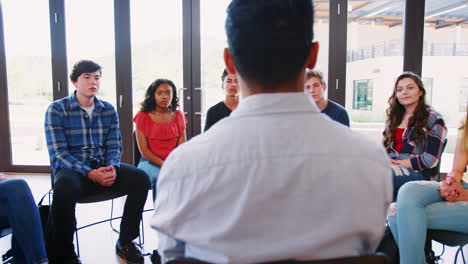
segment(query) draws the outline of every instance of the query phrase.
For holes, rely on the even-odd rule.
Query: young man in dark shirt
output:
[[[225,68],[222,74],[221,78],[222,82],[222,88],[225,92],[225,99],[217,104],[209,108],[207,112],[205,126],[204,131],[207,131],[210,127],[223,118],[229,116],[232,111],[237,107],[239,100],[239,87],[237,78],[235,74],[229,74]]]
[[[325,98],[324,94],[327,86],[323,78],[322,72],[315,70],[307,70],[305,79],[304,92],[311,95],[321,112],[327,115],[332,119],[344,125],[349,127],[349,118],[347,112],[345,108],[329,99]]]

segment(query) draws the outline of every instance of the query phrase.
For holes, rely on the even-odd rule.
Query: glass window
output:
[[[98,97],[109,102],[115,106],[116,100],[115,61],[114,11],[114,0],[102,0],[98,1],[88,0],[82,0],[78,1],[66,0],[65,5],[66,28],[68,71],[71,72],[73,66],[77,61],[85,59],[92,60],[102,66],[102,76],[101,85]],[[70,95],[76,89],[70,81],[69,86]]]
[[[370,80],[358,80],[353,82],[353,109],[357,110],[361,110],[372,111],[372,95],[373,97],[372,81]]]
[[[459,104],[459,112],[466,112],[467,110],[468,89],[468,78],[462,78],[461,81],[460,89]]]
[[[431,105],[432,103],[432,94],[433,78],[422,78],[423,84],[426,91],[426,104]]]
[[[202,92],[201,94],[202,116],[201,120],[202,124],[202,132],[204,128],[206,112],[210,107],[224,99],[224,92],[222,88],[222,84],[221,77],[222,73],[225,68],[223,57],[223,51],[227,46],[226,34],[224,29],[224,25],[226,17],[226,9],[230,1],[231,0],[218,0],[216,1],[200,1],[200,15],[201,60],[201,80]]]
[[[182,1],[150,0],[140,0],[131,2],[132,62],[133,79],[132,77],[133,95],[133,115],[139,110],[140,105],[144,98],[146,90],[153,81],[159,78],[169,79],[173,81],[179,90],[179,103],[182,107],[183,100],[180,97],[182,91],[180,90],[183,86],[183,74],[182,27]],[[164,12],[154,12],[158,10],[164,10]]]
[[[223,59],[223,51],[227,46],[226,34],[224,29],[224,25],[226,17],[226,8],[231,0],[219,0],[215,1],[200,1],[201,19],[201,75],[202,97],[202,131],[204,126],[206,113],[209,108],[219,102],[224,100],[225,96],[222,86],[221,76],[225,67]],[[316,1],[314,4],[315,15],[314,28],[314,41],[320,42],[320,47],[316,69],[323,72],[324,76],[328,76],[328,55],[329,1]]]
[[[433,79],[432,96],[431,104],[434,109],[442,115],[448,128],[448,142],[442,158],[441,171],[446,172],[451,169],[457,133],[461,121],[465,116],[466,112],[467,84],[466,65],[468,65],[468,27],[462,23],[468,19],[468,8],[465,1],[459,0],[441,1],[433,0],[425,1],[425,18],[422,75],[423,79],[429,76]]]
[[[44,119],[46,107],[52,102],[52,84],[49,9],[49,0],[29,1],[26,9],[23,1],[2,0],[6,53],[6,61],[8,88],[9,117],[11,130],[12,161],[13,165],[48,165],[49,161],[44,132]]]
[[[381,142],[386,116],[385,112],[388,107],[388,99],[392,93],[395,79],[403,70],[403,19],[405,8],[405,1],[381,1],[377,0],[361,1],[354,1],[348,0],[348,9],[347,48],[346,81],[346,108],[350,117],[352,129],[363,133],[377,142]],[[366,88],[359,88],[369,86],[370,90],[366,92]],[[372,81],[365,85],[366,80]]]

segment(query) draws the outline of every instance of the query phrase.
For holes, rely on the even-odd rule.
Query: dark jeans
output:
[[[131,241],[139,236],[139,227],[150,184],[147,176],[145,172],[133,166],[122,164],[117,173],[116,180],[112,186],[105,187],[93,182],[86,177],[75,172],[69,169],[59,169],[55,174],[55,181],[51,211],[51,217],[49,217],[47,237],[47,249],[49,257],[54,260],[71,256],[74,252],[73,239],[73,235],[76,228],[75,208],[78,200],[83,197],[92,194],[109,191],[128,194],[125,204],[121,223],[119,241],[124,244]]]
[[[47,257],[44,244],[41,223],[37,207],[27,183],[23,180],[15,179],[10,180],[0,181],[0,227],[2,228],[10,226],[13,230],[12,247],[14,263],[18,264],[39,263],[47,262]]]
[[[394,187],[393,192],[393,201],[396,201],[399,189],[406,183],[412,181],[425,180],[429,180],[429,178],[425,176],[421,173],[416,172],[411,169],[404,169],[400,167],[396,166],[392,166],[392,170],[393,184]]]

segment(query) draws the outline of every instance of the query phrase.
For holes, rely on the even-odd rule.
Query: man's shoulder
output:
[[[225,101],[222,101],[212,106],[208,109],[208,113],[211,113],[218,112],[225,109],[226,108],[224,102]]]
[[[331,100],[328,100],[328,103],[327,108],[329,108],[329,110],[345,112],[347,112],[345,108],[341,105]]]
[[[71,104],[71,96],[66,96],[68,97],[61,98],[56,100],[49,104],[48,111],[55,110],[63,110],[68,109]]]
[[[110,103],[104,100],[97,98],[96,97],[96,101],[99,106],[106,110],[115,110],[113,105]]]

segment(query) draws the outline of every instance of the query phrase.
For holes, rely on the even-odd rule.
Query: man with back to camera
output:
[[[96,97],[100,87],[102,71],[101,66],[92,61],[82,60],[74,65],[70,78],[76,90],[72,95],[53,102],[47,109],[45,119],[45,128],[47,144],[51,163],[51,170],[55,177],[55,183],[53,187],[53,198],[48,225],[50,232],[46,235],[48,256],[51,263],[64,264],[77,264],[81,263],[74,250],[73,237],[76,228],[75,207],[77,202],[82,196],[92,194],[109,191],[119,192],[127,194],[120,230],[119,238],[116,244],[116,253],[127,263],[143,263],[144,259],[140,251],[131,240],[139,236],[139,227],[144,206],[150,186],[149,179],[145,172],[132,166],[120,162],[122,151],[122,145],[117,113],[111,104]]]
[[[236,110],[206,132],[192,139],[171,153],[162,169],[158,183],[158,193],[152,225],[158,232],[159,250],[163,262],[180,257],[192,258],[212,263],[257,263],[289,259],[308,260],[344,257],[373,253],[383,234],[387,207],[392,198],[390,166],[385,151],[381,145],[373,142],[322,115],[314,103],[303,93],[305,69],[315,67],[319,43],[313,43],[313,8],[311,0],[233,0],[227,10],[226,29],[228,47],[224,52],[226,68],[238,77],[242,98]]]
[[[327,87],[323,77],[323,73],[317,70],[307,69],[306,72],[304,90],[305,93],[312,96],[312,97],[320,111],[328,116],[332,119],[344,125],[349,127],[349,119],[348,114],[345,108],[333,101],[329,99],[325,98],[325,91]]]

